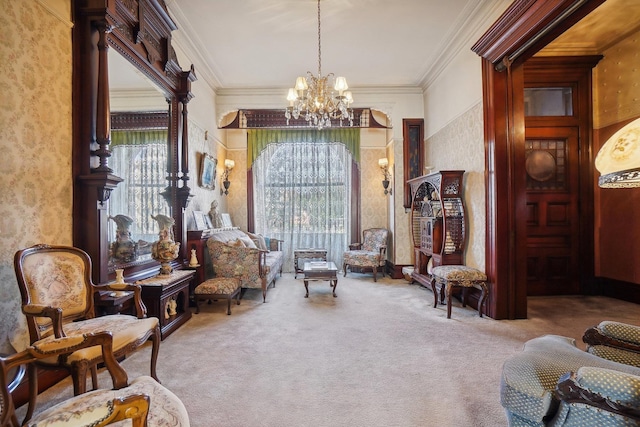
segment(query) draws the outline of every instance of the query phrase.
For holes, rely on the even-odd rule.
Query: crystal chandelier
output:
[[[307,72],[307,77],[297,77],[295,87],[289,89],[287,99],[289,103],[285,113],[288,125],[291,118],[297,119],[302,115],[310,126],[315,126],[318,130],[332,126],[332,120],[339,120],[340,126],[344,125],[342,120],[348,120],[349,126],[353,126],[353,112],[349,105],[353,102],[352,93],[347,90],[348,86],[345,77],[334,78],[334,73],[322,76],[321,70],[321,49],[320,0],[318,0],[318,73],[315,77],[311,72]]]

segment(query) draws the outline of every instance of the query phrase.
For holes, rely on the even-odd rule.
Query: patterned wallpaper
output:
[[[361,229],[364,230],[370,228],[388,228],[387,217],[388,201],[389,195],[385,196],[382,184],[383,176],[378,165],[378,159],[386,157],[386,152],[384,148],[361,148],[360,152],[361,158],[360,166],[361,178]]]
[[[638,100],[640,73],[640,30],[604,51],[604,57],[597,65],[594,72],[594,128],[598,129],[633,118],[640,116],[640,104]]]
[[[425,143],[425,165],[434,166],[434,171],[443,170],[465,170],[464,181],[464,196],[467,220],[467,240],[465,256],[465,261],[467,265],[484,270],[485,266],[485,231],[486,223],[485,200],[484,171],[485,160],[482,103],[478,103],[438,132],[427,139]]]
[[[394,170],[395,181],[394,190],[394,242],[396,243],[393,249],[395,258],[393,262],[397,265],[414,265],[413,239],[410,226],[411,218],[410,211],[405,209],[403,205],[404,201],[404,185],[403,140],[396,140],[393,145],[394,158],[396,159]]]
[[[218,201],[219,206],[221,206],[220,184],[221,186],[220,177],[224,162],[225,150],[223,146],[210,135],[206,135],[204,130],[192,121],[189,121],[189,170],[189,186],[193,196],[185,212],[187,223],[187,229],[192,230],[196,229],[194,222],[193,211],[201,211],[208,213],[214,200]],[[215,185],[215,189],[201,188],[200,181],[203,153],[206,153],[218,160],[216,168]]]
[[[17,250],[37,243],[72,244],[72,220],[71,155],[72,136],[71,109],[71,81],[72,65],[70,24],[55,17],[35,0],[0,0],[0,53],[2,71],[0,75],[0,90],[4,105],[0,112],[0,142],[3,154],[0,161],[0,283],[0,352],[10,352],[9,338],[22,322],[20,311],[20,298],[13,268],[13,256]]]

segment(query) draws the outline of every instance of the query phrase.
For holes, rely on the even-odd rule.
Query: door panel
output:
[[[580,227],[579,206],[578,127],[526,127],[525,153],[527,233],[526,237],[527,271],[527,295],[551,295],[578,294],[580,289],[579,272],[579,233]]]

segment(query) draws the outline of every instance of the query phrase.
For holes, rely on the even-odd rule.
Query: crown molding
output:
[[[420,80],[420,85],[425,92],[442,73],[459,53],[464,50],[468,50],[481,33],[498,18],[511,3],[511,0],[491,1],[484,0],[479,2],[468,2],[465,8],[447,34],[444,39],[448,42],[444,43],[431,61],[432,65],[429,67]]]

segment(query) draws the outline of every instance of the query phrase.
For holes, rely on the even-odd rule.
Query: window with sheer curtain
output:
[[[161,194],[167,185],[166,176],[167,154],[167,130],[134,130],[118,131],[114,130],[111,134],[111,147],[112,155],[110,163],[115,175],[127,178],[113,191],[109,201],[109,216],[121,214],[131,217],[134,221],[130,230],[134,241],[142,240],[150,243],[157,240],[158,227],[156,221],[150,216],[159,214],[170,215],[170,211],[168,205]],[[115,223],[109,221],[109,236],[115,236]]]
[[[341,265],[343,252],[349,243],[351,222],[351,201],[352,191],[351,182],[353,159],[350,149],[344,143],[323,141],[272,142],[263,146],[252,166],[254,183],[255,231],[266,236],[283,240],[285,253],[285,271],[292,271],[293,250],[300,248],[322,248],[327,249],[328,260],[335,262],[337,266]]]

